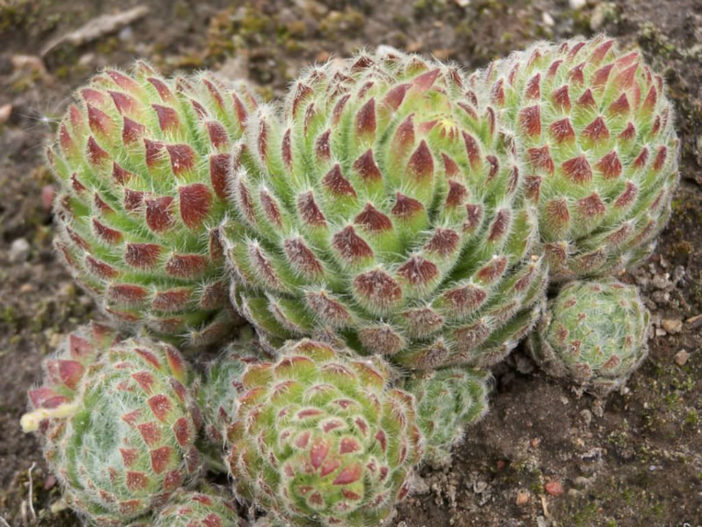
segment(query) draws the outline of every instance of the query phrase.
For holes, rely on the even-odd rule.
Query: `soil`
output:
[[[385,2],[329,0],[259,1],[143,0],[150,13],[125,28],[83,44],[61,44],[40,59],[40,52],[55,38],[70,33],[92,18],[141,5],[136,0],[0,0],[0,431],[0,516],[10,525],[78,526],[73,513],[51,509],[59,494],[55,478],[46,471],[35,438],[21,434],[18,422],[26,407],[26,390],[41,379],[40,363],[64,333],[95,315],[93,302],[72,284],[51,249],[52,222],[42,189],[52,181],[43,163],[43,147],[74,90],[98,69],[108,64],[126,66],[137,57],[147,59],[164,72],[209,68],[253,81],[265,97],[279,96],[305,64],[383,44],[455,61],[470,70],[538,39],[556,39],[605,32],[641,49],[657,71],[663,72],[678,113],[678,127],[682,140],[681,185],[674,202],[674,214],[651,260],[621,279],[640,285],[654,319],[649,358],[623,391],[602,402],[573,392],[540,373],[520,349],[494,371],[498,380],[487,418],[469,430],[450,467],[421,469],[412,495],[400,507],[390,523],[399,526],[624,526],[699,527],[702,523],[702,192],[702,9],[701,0],[623,0],[616,2],[548,0],[389,0]]]

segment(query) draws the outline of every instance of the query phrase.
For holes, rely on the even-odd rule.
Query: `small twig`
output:
[[[36,515],[35,511],[33,507],[33,480],[32,471],[36,466],[36,462],[33,462],[31,466],[29,467],[28,471],[29,485],[28,494],[29,508],[32,516],[32,520],[36,522]]]
[[[11,527],[9,523],[0,515],[0,524],[4,527]]]

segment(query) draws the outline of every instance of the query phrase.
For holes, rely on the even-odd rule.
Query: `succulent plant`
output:
[[[209,443],[216,447],[223,447],[225,443],[226,431],[236,415],[238,408],[238,398],[241,394],[243,387],[241,380],[248,364],[259,362],[265,355],[253,338],[244,338],[240,336],[238,340],[229,344],[216,360],[209,364],[201,385],[197,387],[197,399],[202,412],[204,432]]]
[[[75,101],[60,124],[55,144],[48,150],[48,159],[61,187],[54,206],[58,229],[56,245],[74,279],[93,295],[102,310],[123,324],[145,326],[161,337],[171,336],[184,345],[203,345],[224,338],[236,317],[228,301],[222,253],[215,228],[226,214],[225,181],[231,162],[230,147],[242,135],[246,120],[257,104],[244,84],[231,85],[206,74],[188,78],[164,79],[143,63],[137,63],[131,75],[110,69],[94,77],[88,85],[77,92]]]
[[[471,85],[499,110],[499,119],[508,128],[515,131],[519,150],[526,169],[528,195],[538,203],[540,233],[553,280],[567,280],[580,277],[603,275],[631,265],[651,253],[656,235],[663,229],[670,214],[670,202],[678,181],[678,158],[679,142],[673,127],[673,108],[664,95],[663,79],[644,64],[639,52],[622,50],[614,40],[599,36],[590,40],[571,40],[560,44],[538,43],[526,50],[497,61],[471,78]]]
[[[340,352],[323,343],[304,340],[286,344],[277,361],[248,365],[242,379],[243,389],[236,418],[228,430],[230,471],[236,482],[238,493],[269,513],[274,524],[297,525],[376,525],[391,512],[396,501],[402,499],[408,491],[408,478],[422,454],[422,437],[416,423],[414,398],[406,392],[390,387],[391,368],[379,357],[365,358],[352,355],[350,351]]]
[[[143,338],[118,340],[109,328],[93,324],[76,330],[67,337],[56,354],[44,362],[45,383],[28,393],[33,410],[21,418],[24,431],[38,430],[44,446],[44,457],[64,488],[64,500],[69,506],[99,525],[122,525],[163,504],[172,492],[196,478],[199,473],[199,456],[194,444],[199,424],[187,386],[190,380],[186,365],[175,347]]]
[[[587,391],[602,397],[623,386],[633,371],[638,368],[647,355],[647,339],[649,323],[649,314],[642,302],[636,287],[623,284],[613,279],[608,281],[576,281],[565,285],[555,298],[550,300],[542,318],[527,341],[532,356],[542,369],[552,376],[575,383],[577,391]]]
[[[501,359],[534,322],[534,304],[540,297],[547,273],[541,259],[529,253],[538,229],[533,209],[523,198],[522,175],[508,134],[500,134],[492,108],[477,108],[457,69],[428,60],[393,52],[379,55],[365,54],[313,68],[293,85],[279,120],[275,108],[263,106],[248,126],[246,140],[236,155],[229,189],[240,217],[223,227],[225,254],[233,272],[232,301],[274,349],[286,338],[309,336],[334,343],[341,342],[357,351],[382,354],[407,367],[425,369],[454,364],[489,365]]]
[[[151,527],[236,527],[240,521],[240,517],[230,502],[222,496],[209,492],[202,492],[179,490],[171,497],[168,504],[155,515]]]
[[[425,438],[425,452],[424,461],[436,466],[444,466],[451,461],[451,449],[463,440],[465,427],[478,421],[487,413],[488,407],[487,397],[493,379],[489,373],[460,367],[453,367],[445,369],[416,373],[404,381],[403,389],[416,397],[418,424]]]

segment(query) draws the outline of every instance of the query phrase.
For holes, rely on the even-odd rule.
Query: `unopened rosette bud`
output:
[[[480,420],[489,411],[487,398],[492,382],[492,378],[489,373],[458,367],[444,369],[414,374],[404,382],[403,389],[414,395],[417,401],[418,424],[425,438],[425,461],[436,466],[445,466],[451,461],[451,450],[463,440],[466,428]]]

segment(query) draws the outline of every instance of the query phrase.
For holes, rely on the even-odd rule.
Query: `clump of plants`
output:
[[[54,356],[44,360],[45,384],[29,392],[31,407],[21,424],[41,437],[46,461],[62,485],[64,502],[92,523],[102,525],[236,525],[247,519],[274,525],[366,525],[382,523],[411,489],[412,474],[420,463],[446,464],[454,448],[488,410],[490,367],[504,358],[526,334],[532,358],[549,374],[601,398],[622,385],[645,358],[648,316],[635,288],[616,281],[611,275],[645,258],[667,220],[677,179],[678,141],[662,80],[638,56],[602,36],[589,40],[537,44],[468,76],[454,66],[388,49],[310,68],[295,82],[283,102],[260,105],[249,86],[205,74],[166,80],[141,62],[128,74],[108,69],[76,94],[47,157],[61,187],[55,203],[56,247],[75,279],[95,298],[108,321],[84,326],[69,335]],[[205,479],[217,470],[232,476],[231,496],[212,489]],[[232,332],[244,318],[257,335]],[[201,367],[189,367],[173,343]]]

